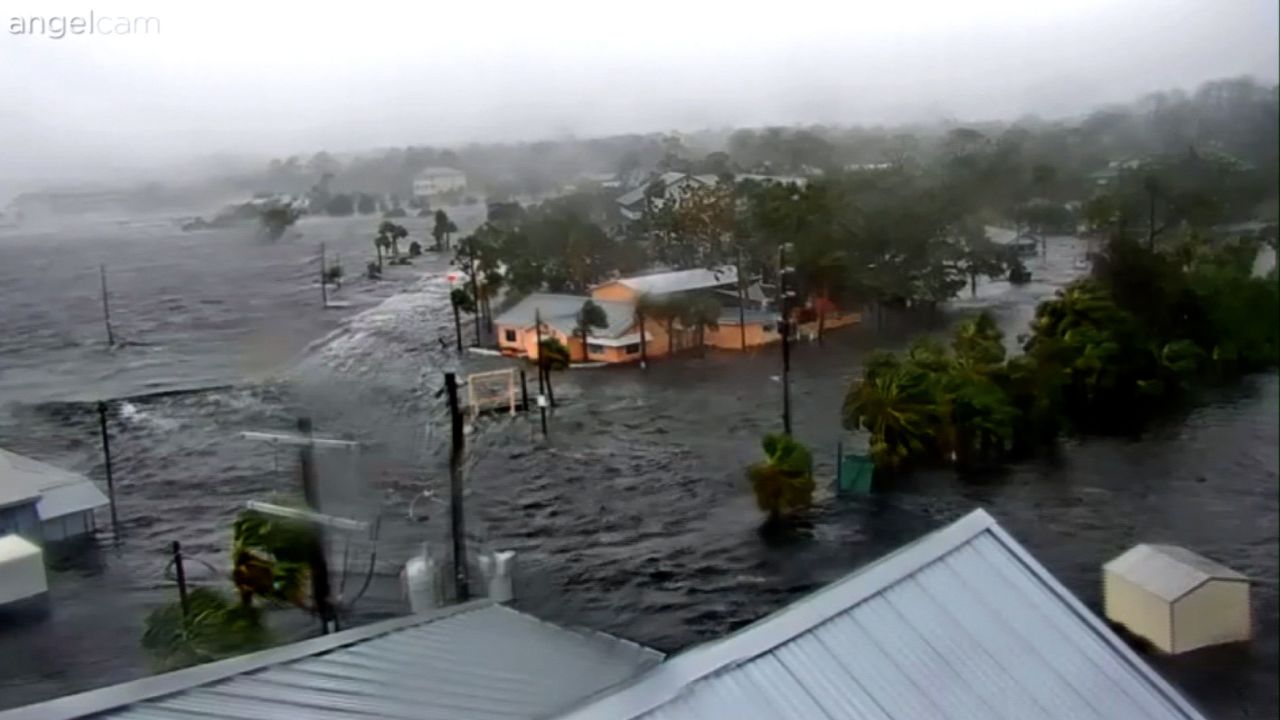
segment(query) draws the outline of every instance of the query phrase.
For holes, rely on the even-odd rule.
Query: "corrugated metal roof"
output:
[[[543,718],[655,665],[663,657],[655,651],[607,635],[563,629],[500,605],[479,601],[431,614],[397,619],[258,653],[1,713],[0,720],[94,717],[128,720],[293,719],[342,720],[380,718],[407,720],[498,720]]]
[[[610,282],[616,282],[644,294],[659,295],[696,290],[713,288],[738,282],[736,268],[729,266],[724,268],[710,269],[699,268],[620,278]]]
[[[495,324],[523,328],[532,328],[535,323],[535,317],[539,313],[544,324],[571,335],[577,332],[577,316],[586,300],[591,300],[605,311],[608,321],[607,328],[593,328],[592,334],[605,338],[616,337],[630,329],[634,323],[635,311],[633,304],[625,302],[598,300],[584,296],[538,293],[532,293],[494,319]]]
[[[969,718],[975,720],[1045,718],[1200,719],[1201,715],[1096,618],[981,509],[737,633],[678,655],[645,675],[562,716],[563,720],[588,718],[666,720],[719,717],[750,720],[756,718],[836,719]]]
[[[1210,580],[1219,580],[1247,582],[1247,577],[1216,562],[1181,547],[1155,544],[1139,544],[1104,565],[1104,570],[1115,573],[1169,602],[1173,602]]]
[[[108,505],[108,499],[89,478],[0,448],[0,506],[11,504],[7,499],[28,492],[32,487],[38,492],[37,513],[41,519],[46,521],[77,512],[94,509]]]

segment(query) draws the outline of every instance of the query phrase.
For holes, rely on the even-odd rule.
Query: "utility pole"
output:
[[[745,323],[745,312],[746,294],[745,279],[743,275],[741,246],[736,247],[736,268],[738,292],[739,318],[740,336],[741,350],[745,351],[747,346]]]
[[[458,388],[455,374],[450,372],[445,374],[445,381],[448,398],[451,422],[450,486],[451,534],[453,554],[455,590],[456,602],[466,602],[469,598],[468,571],[464,521],[465,522],[462,473],[461,469],[465,438],[462,415],[459,406]]]
[[[546,401],[545,397],[546,387],[543,369],[542,346],[541,324],[540,309],[535,309],[536,356],[537,369],[539,389],[538,402],[540,414],[542,431],[545,437],[547,433],[546,410]]]
[[[172,541],[172,548],[173,560],[175,567],[176,579],[178,587],[180,603],[184,623],[190,618],[190,611],[188,593],[183,558],[181,551],[181,547],[179,541]]]
[[[107,404],[103,401],[98,401],[97,407],[104,460],[105,474],[107,483],[113,534],[119,537],[119,527],[114,490],[111,453],[107,423]]]
[[[115,343],[110,317],[108,295],[107,284],[105,276],[105,266],[100,264],[100,275],[101,293],[104,317],[104,322],[109,346],[114,347]]]
[[[331,594],[323,530],[320,526],[314,526],[309,558],[312,569],[312,592],[318,614],[322,623],[322,632],[326,634],[330,631],[330,623],[337,630],[337,621],[332,609],[330,598]],[[312,423],[309,417],[298,417],[297,422],[297,429],[306,442],[300,446],[299,452],[304,498],[309,508],[316,512],[320,511],[318,485],[314,464],[314,445],[311,441],[312,437]]]
[[[327,293],[326,250],[325,243],[320,243],[320,285],[322,293],[322,307],[327,309],[328,305]]]
[[[778,275],[779,291],[779,301],[781,316],[779,327],[782,337],[782,347],[783,369],[782,373],[783,407],[783,419],[784,433],[792,434],[789,385],[790,357],[790,306],[789,299],[792,291],[787,288],[787,277],[792,270],[786,265],[786,253],[790,243],[784,243],[779,246],[778,255],[779,271]]]
[[[274,446],[285,445],[298,445],[304,497],[309,510],[305,511],[249,501],[249,510],[308,523],[314,532],[310,545],[308,561],[311,568],[312,588],[316,611],[321,620],[323,633],[339,630],[338,616],[332,605],[331,590],[323,528],[327,526],[345,531],[359,523],[335,521],[319,513],[320,502],[318,480],[315,468],[315,447],[359,452],[359,442],[314,437],[312,422],[309,417],[298,417],[297,422],[298,435],[247,431],[240,433],[240,437],[247,440],[267,442]]]
[[[455,324],[456,348],[458,353],[463,353],[463,346],[462,333],[460,323],[460,309],[456,298],[451,290],[450,296]]]
[[[477,347],[482,344],[481,323],[480,319],[481,301],[478,286],[476,251],[476,238],[473,233],[468,243],[469,247],[469,253],[470,277],[472,289],[473,300],[475,307],[474,317]]]

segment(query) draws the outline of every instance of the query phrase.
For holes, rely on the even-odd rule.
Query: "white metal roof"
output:
[[[1218,563],[1181,547],[1156,544],[1139,544],[1104,565],[1104,570],[1117,574],[1169,602],[1174,602],[1210,580],[1248,582],[1247,577]]]
[[[0,506],[5,505],[6,487],[34,487],[38,492],[37,513],[41,519],[46,521],[74,513],[106,506],[109,501],[89,478],[0,448],[0,496]]]
[[[590,695],[644,671],[661,660],[661,653],[608,635],[561,628],[489,601],[478,601],[427,614],[391,620],[252,654],[0,713],[0,720],[55,720],[90,716],[120,720],[255,720],[305,718],[312,720],[531,720],[548,717]]]
[[[0,536],[0,565],[1,565],[43,554],[38,546],[15,534]]]
[[[619,278],[601,285],[606,285],[616,282],[644,294],[658,295],[718,287],[738,282],[736,268],[728,266],[714,269],[699,268]]]
[[[633,303],[601,300],[583,296],[542,293],[533,293],[520,300],[516,305],[498,315],[494,320],[494,324],[520,328],[534,328],[536,316],[540,316],[543,323],[569,335],[577,333],[577,316],[585,302],[590,300],[603,309],[608,320],[606,328],[593,328],[591,333],[602,338],[617,337],[631,328],[634,323],[635,312]]]
[[[1079,602],[985,513],[981,509],[732,635],[678,655],[643,676],[562,716],[562,720],[605,719],[682,720],[696,718],[832,720],[839,719],[965,718],[974,720],[1046,718],[1100,719],[1198,719],[1203,717]]]
[[[8,464],[5,451],[0,450],[0,508],[38,502],[40,495],[40,490],[28,474],[15,471]]]

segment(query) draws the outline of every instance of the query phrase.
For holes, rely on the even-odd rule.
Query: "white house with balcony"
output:
[[[432,166],[423,169],[415,178],[413,184],[413,195],[420,199],[428,199],[449,193],[465,189],[467,185],[466,175],[460,170],[454,168],[441,166]]]

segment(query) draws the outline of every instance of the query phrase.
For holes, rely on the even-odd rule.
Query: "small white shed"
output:
[[[1107,563],[1103,569],[1104,610],[1107,618],[1148,641],[1164,652],[1174,654],[1212,645],[1249,640],[1251,636],[1250,587],[1248,577],[1182,547],[1141,543]]]
[[[17,535],[11,534],[0,537],[0,606],[38,596],[48,591],[43,555],[39,547]]]

